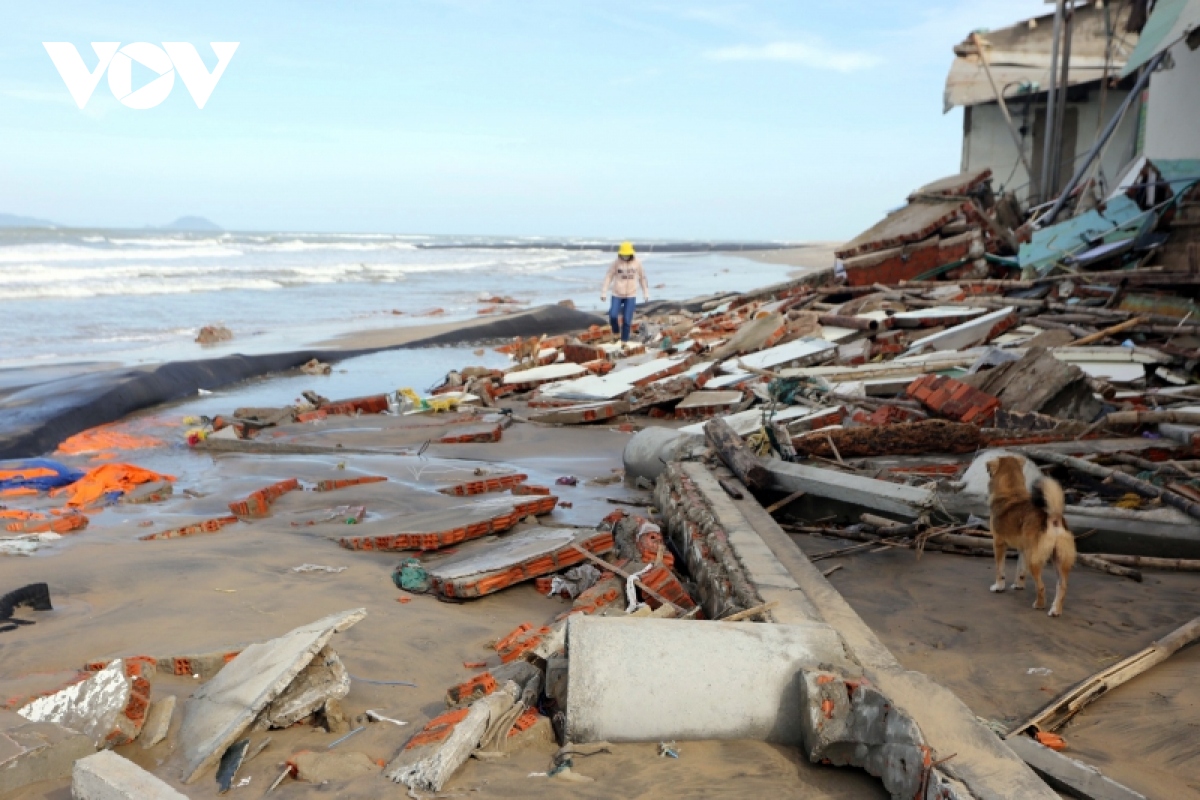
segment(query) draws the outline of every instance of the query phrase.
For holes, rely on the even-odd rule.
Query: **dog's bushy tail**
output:
[[[1052,478],[1044,477],[1036,482],[1033,489],[1033,503],[1047,514],[1047,532],[1051,539],[1053,557],[1060,566],[1069,569],[1077,559],[1073,536],[1067,527],[1064,515],[1065,503],[1064,493],[1060,484]]]

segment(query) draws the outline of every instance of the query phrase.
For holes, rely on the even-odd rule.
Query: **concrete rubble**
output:
[[[27,784],[69,776],[76,761],[96,752],[96,746],[88,736],[53,722],[32,722],[10,711],[0,711],[0,795],[8,796]]]
[[[185,703],[178,743],[185,762],[182,778],[185,783],[193,783],[214,767],[229,745],[258,723],[260,715],[286,692],[325,647],[334,634],[347,629],[366,616],[365,608],[335,614],[294,630],[277,639],[249,646],[199,689]],[[293,711],[289,708],[274,710],[279,713]],[[306,700],[305,690],[297,700]],[[333,681],[340,691],[341,682]]]
[[[71,789],[73,800],[186,800],[186,796],[131,761],[108,750],[79,760],[74,764]]]

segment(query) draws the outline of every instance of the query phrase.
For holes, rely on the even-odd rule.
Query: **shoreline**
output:
[[[289,371],[313,359],[330,363],[390,350],[441,346],[507,339],[517,336],[566,333],[600,323],[602,317],[550,304],[500,317],[373,331],[366,331],[304,349],[259,355],[236,354],[142,366],[122,366],[111,369],[86,369],[0,393],[0,459],[31,458],[49,451],[71,435],[96,426],[116,422],[133,413],[253,378]],[[51,374],[63,372],[57,366]]]
[[[198,390],[212,391],[251,379],[291,371],[313,358],[331,363],[390,350],[486,342],[540,334],[555,335],[605,322],[604,316],[547,303],[501,315],[385,327],[362,327],[306,343],[300,348],[247,353],[230,352],[239,342],[221,342],[211,348],[218,352],[205,356],[203,346],[196,358],[177,358],[155,363],[122,363],[111,359],[5,367],[0,373],[0,459],[35,457],[51,450],[61,441],[88,428],[117,421],[133,413],[197,395]],[[752,294],[807,275],[831,262],[834,243],[817,242],[770,250],[713,250],[720,245],[694,243],[694,249],[658,252],[723,252],[757,262],[791,268],[777,280],[738,294]],[[676,302],[656,300],[638,309],[652,311],[656,304]]]

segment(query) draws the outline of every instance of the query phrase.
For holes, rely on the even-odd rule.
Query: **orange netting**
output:
[[[108,450],[135,450],[163,446],[165,442],[154,437],[118,432],[110,426],[98,426],[75,435],[67,439],[59,445],[57,452],[70,455],[90,453]]]
[[[125,493],[141,484],[162,481],[174,481],[175,477],[158,473],[128,464],[107,464],[88,471],[79,481],[51,492],[53,496],[65,493],[69,498],[67,505],[76,508],[88,505],[100,499],[107,493],[117,491]]]

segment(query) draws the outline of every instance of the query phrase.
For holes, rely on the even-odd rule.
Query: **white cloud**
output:
[[[818,69],[848,72],[868,69],[881,63],[882,59],[871,53],[842,50],[820,43],[791,41],[769,43],[761,45],[740,45],[722,48],[705,53],[708,59],[720,61],[765,61],[794,63]]]

